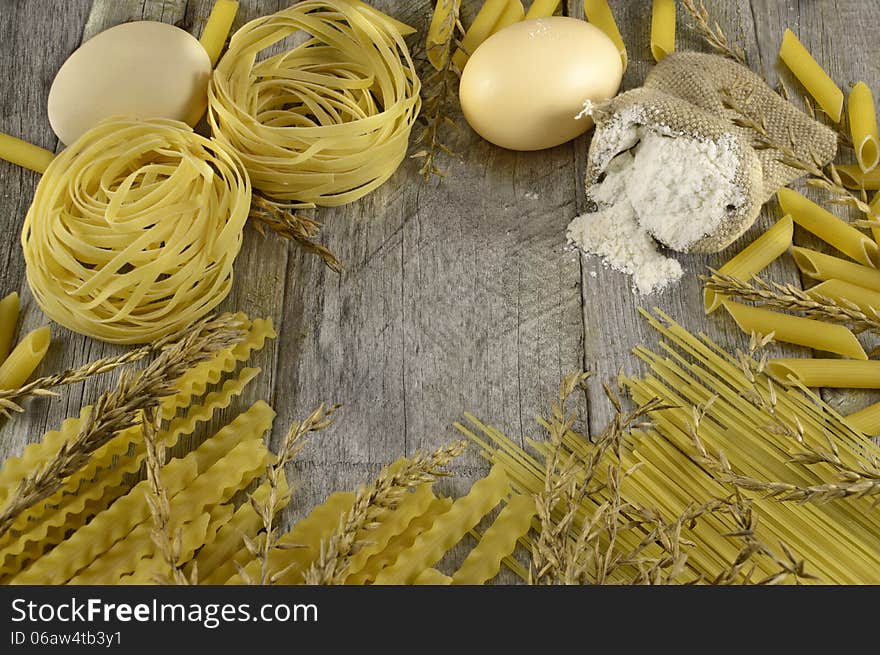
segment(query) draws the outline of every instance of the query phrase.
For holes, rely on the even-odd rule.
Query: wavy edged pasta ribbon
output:
[[[242,243],[242,231],[250,209],[251,186],[242,162],[216,142],[196,134],[184,123],[161,119],[142,121],[114,118],[101,122],[55,158],[40,181],[25,221],[21,238],[28,282],[39,305],[49,317],[72,330],[109,342],[125,344],[145,343],[169,334],[206,315],[225,298],[231,287],[234,261]]]
[[[215,138],[242,158],[255,188],[276,201],[306,205],[338,206],[358,199],[384,183],[404,160],[411,130],[420,110],[420,82],[397,23],[378,11],[366,12],[346,0],[306,0],[280,12],[248,22],[233,35],[226,53],[217,66],[210,84],[208,119]],[[299,45],[259,61],[259,53],[296,34],[305,32],[310,36]]]

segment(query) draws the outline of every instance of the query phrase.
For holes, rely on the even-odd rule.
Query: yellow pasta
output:
[[[426,40],[426,48],[428,60],[437,71],[442,70],[445,66],[450,55],[448,44],[450,43],[452,33],[456,28],[456,21],[459,15],[461,0],[438,0],[434,9]]]
[[[215,0],[215,1],[200,38],[200,43],[208,54],[212,67],[216,64],[224,47],[240,4],[235,0]]]
[[[850,128],[855,154],[859,167],[864,174],[876,168],[880,157],[880,135],[879,137],[873,96],[868,86],[863,82],[858,82],[850,92],[847,105]]]
[[[772,331],[775,341],[790,343],[822,351],[834,353],[861,360],[867,360],[867,356],[856,337],[844,326],[749,306],[725,300],[724,306],[742,330],[747,334],[769,335]]]
[[[490,36],[494,27],[506,10],[508,0],[485,0],[471,25],[467,30],[461,42],[461,47],[457,49],[453,57],[453,63],[458,70],[462,71],[470,56],[480,44]]]
[[[796,264],[802,273],[814,279],[822,281],[837,279],[853,284],[880,291],[880,271],[871,267],[859,265],[849,261],[812,250],[799,247],[793,247],[791,252]]]
[[[830,279],[807,290],[807,294],[817,299],[828,298],[836,302],[847,301],[856,305],[862,311],[869,316],[874,316],[874,310],[880,311],[880,291],[868,289],[851,283],[836,279]]]
[[[519,539],[528,533],[532,520],[536,513],[535,497],[525,494],[517,494],[510,499],[492,525],[481,537],[478,543],[452,577],[452,584],[461,585],[476,585],[483,584],[496,576],[500,569],[503,558],[513,553]]]
[[[452,584],[452,578],[446,575],[434,568],[428,568],[421,572],[414,580],[412,584],[417,585],[425,585],[442,586]]]
[[[31,332],[20,341],[0,366],[0,389],[17,389],[23,385],[40,364],[48,350],[51,339],[51,331],[47,325]]]
[[[607,0],[584,0],[583,3],[585,16],[587,20],[598,28],[608,36],[617,47],[621,57],[624,72],[626,70],[628,62],[627,50],[613,15],[608,4]]]
[[[420,83],[406,45],[396,23],[378,11],[364,11],[345,0],[305,0],[279,12],[250,21],[233,34],[227,51],[218,64],[210,82],[208,119],[214,138],[241,157],[255,188],[279,204],[335,206],[351,202],[376,189],[392,175],[406,156],[409,136],[420,109]],[[295,48],[261,59],[256,55],[301,30],[312,37]]]
[[[791,189],[783,188],[778,191],[777,197],[784,212],[791,215],[795,222],[827,243],[858,262],[876,268],[880,262],[880,246],[867,236],[838,217]]]
[[[769,362],[767,368],[768,373],[784,381],[792,380],[807,387],[821,387],[854,389],[858,388],[873,389],[880,389],[880,361],[871,360],[865,361],[834,359],[776,359]]]
[[[521,0],[508,0],[507,6],[491,30],[492,35],[513,24],[520,22],[525,19],[525,11]]]
[[[348,0],[348,2],[374,20],[383,21],[391,26],[402,36],[407,36],[418,32],[415,28],[386,14],[375,8],[371,5],[361,0]]]
[[[653,0],[650,45],[653,58],[658,62],[675,50],[676,16],[676,8],[674,0]]]
[[[816,61],[791,30],[786,28],[779,54],[780,58],[815,100],[826,114],[835,122],[840,122],[843,106],[843,94],[841,90]]]
[[[455,501],[449,511],[439,516],[431,528],[417,538],[411,547],[399,555],[393,564],[376,575],[375,584],[410,584],[419,572],[432,566],[471,529],[478,523],[481,518],[501,501],[508,491],[509,483],[507,476],[502,467],[496,465],[487,476],[476,482],[466,496]]]
[[[16,332],[20,307],[18,292],[13,292],[4,297],[0,302],[0,364],[4,361],[10,352]]]
[[[847,188],[859,190],[863,189],[868,190],[875,190],[880,189],[880,169],[876,168],[868,172],[863,172],[859,165],[846,165],[843,164],[834,166],[839,175],[842,183]]]
[[[553,16],[561,3],[561,0],[532,0],[531,4],[528,11],[525,16],[526,20]]]
[[[85,134],[55,159],[40,181],[24,223],[21,239],[28,282],[38,304],[50,318],[74,331],[114,343],[145,343],[176,331],[209,313],[225,298],[231,288],[233,263],[241,245],[243,228],[250,209],[251,185],[240,161],[214,141],[196,134],[187,125],[175,121],[108,119]]]
[[[791,246],[793,233],[793,222],[790,216],[785,216],[767,230],[739,253],[729,260],[720,268],[718,272],[744,281],[748,281],[781,255]],[[707,314],[712,312],[720,306],[725,297],[711,289],[704,289],[704,309]]]
[[[846,416],[846,422],[854,428],[868,435],[875,436],[880,435],[880,403],[875,403],[863,409]]]
[[[55,158],[55,153],[7,134],[0,133],[0,158],[14,164],[34,171],[43,174]]]

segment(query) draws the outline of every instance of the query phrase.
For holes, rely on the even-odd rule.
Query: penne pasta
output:
[[[864,174],[876,168],[880,157],[880,139],[876,119],[874,99],[869,87],[863,82],[858,82],[850,92],[847,105],[850,128],[855,154],[859,167]]]
[[[492,35],[511,25],[520,22],[525,19],[525,12],[521,0],[509,0],[507,6],[490,32]]]
[[[459,12],[461,0],[438,0],[433,13],[426,40],[427,57],[432,66],[438,71],[443,69],[446,64],[450,54],[448,46],[451,36],[456,27],[456,22]]]
[[[458,70],[462,71],[470,56],[481,43],[491,34],[493,29],[507,8],[507,0],[486,0],[463,37],[460,48],[458,48],[453,57],[453,62]]]
[[[17,326],[20,308],[19,296],[17,292],[13,292],[4,297],[0,302],[0,364],[4,361],[11,350],[15,335]]]
[[[800,247],[793,247],[791,251],[794,260],[801,272],[811,278],[822,281],[836,279],[872,289],[880,291],[880,270],[858,264],[820,252]]]
[[[807,290],[807,294],[817,299],[828,298],[836,302],[847,301],[854,304],[868,316],[875,316],[874,310],[880,311],[880,291],[871,290],[842,280],[830,279]]]
[[[208,54],[212,67],[216,64],[225,45],[237,12],[239,4],[236,0],[215,0],[215,1],[200,38],[200,43]]]
[[[16,389],[21,387],[43,360],[51,341],[51,332],[47,325],[31,332],[20,341],[0,366],[0,389]]]
[[[766,369],[768,373],[785,382],[793,381],[808,387],[822,387],[852,389],[880,389],[880,361],[872,360],[864,361],[837,359],[776,359],[769,362]]]
[[[865,434],[873,436],[880,435],[880,403],[875,403],[867,407],[845,417],[846,422],[855,429]]]
[[[843,94],[841,90],[816,61],[791,30],[786,28],[779,54],[780,58],[815,100],[821,108],[836,123],[840,122],[843,105]]]
[[[561,0],[533,0],[525,17],[526,20],[553,16],[557,9],[561,3]]]
[[[791,217],[786,215],[740,252],[721,266],[718,272],[740,280],[747,281],[768,266],[791,246],[793,233],[793,222]],[[710,289],[705,289],[704,294],[704,307],[706,315],[712,312],[720,306],[725,297]]]
[[[867,360],[867,356],[857,338],[844,326],[749,306],[725,300],[724,306],[742,330],[747,334],[774,335],[774,341],[784,342],[842,355],[859,360]]]
[[[880,262],[880,246],[866,235],[835,215],[809,200],[802,195],[788,188],[781,188],[776,195],[784,212],[791,215],[795,222],[841,252],[862,264],[876,268]]]
[[[653,58],[658,62],[675,50],[676,16],[676,8],[674,0],[653,0],[651,30],[650,45]]]
[[[607,35],[617,47],[621,57],[624,72],[626,70],[628,62],[628,57],[626,47],[607,1],[608,0],[584,0],[583,4],[585,17],[590,23],[594,25]]]
[[[847,164],[842,164],[833,166],[839,175],[841,182],[846,188],[858,190],[876,190],[880,189],[880,168],[876,168],[866,173],[862,171],[859,165]]]

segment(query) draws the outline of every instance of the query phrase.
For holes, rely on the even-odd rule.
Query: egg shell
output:
[[[601,30],[582,20],[566,17],[550,17],[524,21],[503,29],[483,42],[469,59],[462,74],[459,91],[460,103],[466,119],[473,129],[485,139],[504,148],[523,151],[540,150],[564,143],[589,130],[593,122],[588,118],[576,119],[586,100],[600,102],[614,96],[619,88],[623,72],[620,56],[615,45]]]
[[[208,55],[195,37],[175,26],[153,21],[138,21],[119,25],[98,34],[72,53],[59,70],[52,84],[48,99],[48,117],[53,130],[63,143],[70,144],[106,117],[119,116],[143,119],[152,118],[170,118],[194,125],[204,113],[207,106],[207,87],[212,69]]]

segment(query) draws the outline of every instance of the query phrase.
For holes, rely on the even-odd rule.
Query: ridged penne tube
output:
[[[553,16],[561,3],[561,0],[532,0],[531,4],[525,16],[526,20]]]
[[[821,281],[826,281],[835,279],[880,291],[880,270],[854,263],[850,261],[801,247],[793,247],[791,251],[794,261],[802,273],[811,278]]]
[[[675,50],[676,16],[675,0],[653,0],[650,45],[653,58],[658,62]]]
[[[19,297],[17,292],[13,292],[4,297],[0,302],[0,362],[4,361],[10,352],[15,335],[18,321],[20,306]]]
[[[870,238],[838,217],[791,189],[781,188],[776,195],[784,212],[791,215],[795,222],[841,252],[862,264],[876,268],[880,262],[880,246]]]
[[[383,550],[373,555],[359,571],[349,576],[346,580],[347,585],[362,585],[372,583],[380,571],[393,564],[400,553],[404,552],[412,546],[417,537],[431,528],[439,515],[447,512],[454,502],[448,498],[437,498],[431,503],[426,511],[413,519],[403,532],[392,538]]]
[[[585,16],[587,20],[598,28],[609,37],[617,47],[622,61],[624,71],[626,70],[628,62],[628,57],[626,47],[621,35],[619,29],[609,6],[607,0],[584,0],[583,3]]]
[[[876,168],[880,159],[880,140],[876,117],[874,99],[870,89],[864,82],[858,82],[850,92],[847,105],[850,128],[856,159],[863,174]]]
[[[297,545],[297,548],[285,549],[279,548],[272,551],[269,557],[269,569],[273,572],[288,571],[277,580],[277,584],[302,584],[304,577],[304,573],[320,553],[321,544],[328,539],[339,525],[344,514],[350,510],[354,502],[355,496],[354,492],[335,492],[329,496],[325,502],[312,510],[309,515],[300,521],[287,533],[278,539],[278,545]],[[253,560],[244,569],[252,579],[260,579],[260,562]],[[239,574],[234,574],[224,584],[239,585],[245,583]]]
[[[862,171],[859,165],[840,164],[834,166],[840,177],[842,183],[846,188],[858,190],[875,190],[880,189],[880,169],[876,168],[866,173]]]
[[[743,281],[748,281],[781,255],[791,246],[793,233],[793,222],[790,216],[784,216],[750,244],[720,267],[719,272]],[[720,306],[725,297],[713,290],[706,288],[704,292],[704,309],[707,314],[712,312]]]
[[[382,551],[392,538],[404,532],[413,519],[423,514],[436,498],[430,484],[423,484],[413,492],[406,495],[394,510],[386,511],[378,520],[379,524],[365,535],[365,542],[351,558],[348,567],[348,576],[351,577],[359,572],[373,555]]]
[[[846,416],[846,422],[854,428],[865,434],[873,436],[880,435],[880,403],[875,403],[863,409]]]
[[[51,341],[51,332],[49,326],[44,326],[29,333],[17,344],[0,366],[0,389],[16,389],[23,385],[42,361],[47,351]]]
[[[450,54],[448,46],[452,34],[456,27],[456,22],[459,12],[461,0],[438,0],[434,8],[426,39],[426,49],[429,62],[438,71],[443,69]]]
[[[873,360],[865,361],[834,359],[773,359],[766,365],[768,373],[783,381],[792,379],[806,387],[823,387],[853,389],[857,388],[872,389],[880,389],[880,361]]]
[[[880,313],[880,292],[862,287],[842,280],[832,279],[814,286],[805,292],[816,299],[828,298],[836,302],[847,301],[856,305],[862,312],[871,317],[875,316],[875,310]]]
[[[492,525],[485,531],[474,549],[470,552],[461,566],[452,576],[452,583],[456,585],[478,585],[483,584],[495,577],[500,571],[502,560],[514,552],[519,539],[528,533],[532,519],[536,513],[536,505],[533,495],[517,494],[510,499]]]
[[[509,490],[509,481],[502,466],[494,466],[486,477],[474,483],[467,495],[455,501],[449,511],[439,516],[431,528],[417,538],[411,547],[399,555],[393,564],[379,573],[375,580],[375,584],[410,584],[421,571],[432,566],[494,507],[500,502]]]
[[[209,57],[212,67],[216,64],[224,47],[240,4],[235,0],[215,0],[214,4],[202,32],[199,40]]]
[[[492,35],[511,25],[520,22],[525,19],[525,11],[521,0],[508,0],[507,6],[491,30]]]
[[[815,100],[825,113],[836,123],[841,119],[844,98],[841,90],[816,61],[791,30],[786,28],[779,54],[780,58]]]
[[[857,338],[844,326],[746,305],[725,300],[724,307],[746,334],[775,335],[773,340],[807,347],[816,350],[838,354],[859,360],[868,360],[867,356]]]
[[[34,171],[43,174],[55,158],[55,153],[51,151],[4,133],[0,133],[0,158],[11,163]]]
[[[453,579],[434,568],[428,568],[420,573],[413,582],[414,585],[422,585],[441,586],[452,585]]]
[[[453,63],[458,70],[462,71],[470,56],[481,43],[492,33],[492,29],[504,12],[507,6],[507,0],[486,0],[470,25],[461,41],[461,47],[457,49],[453,57]]]

